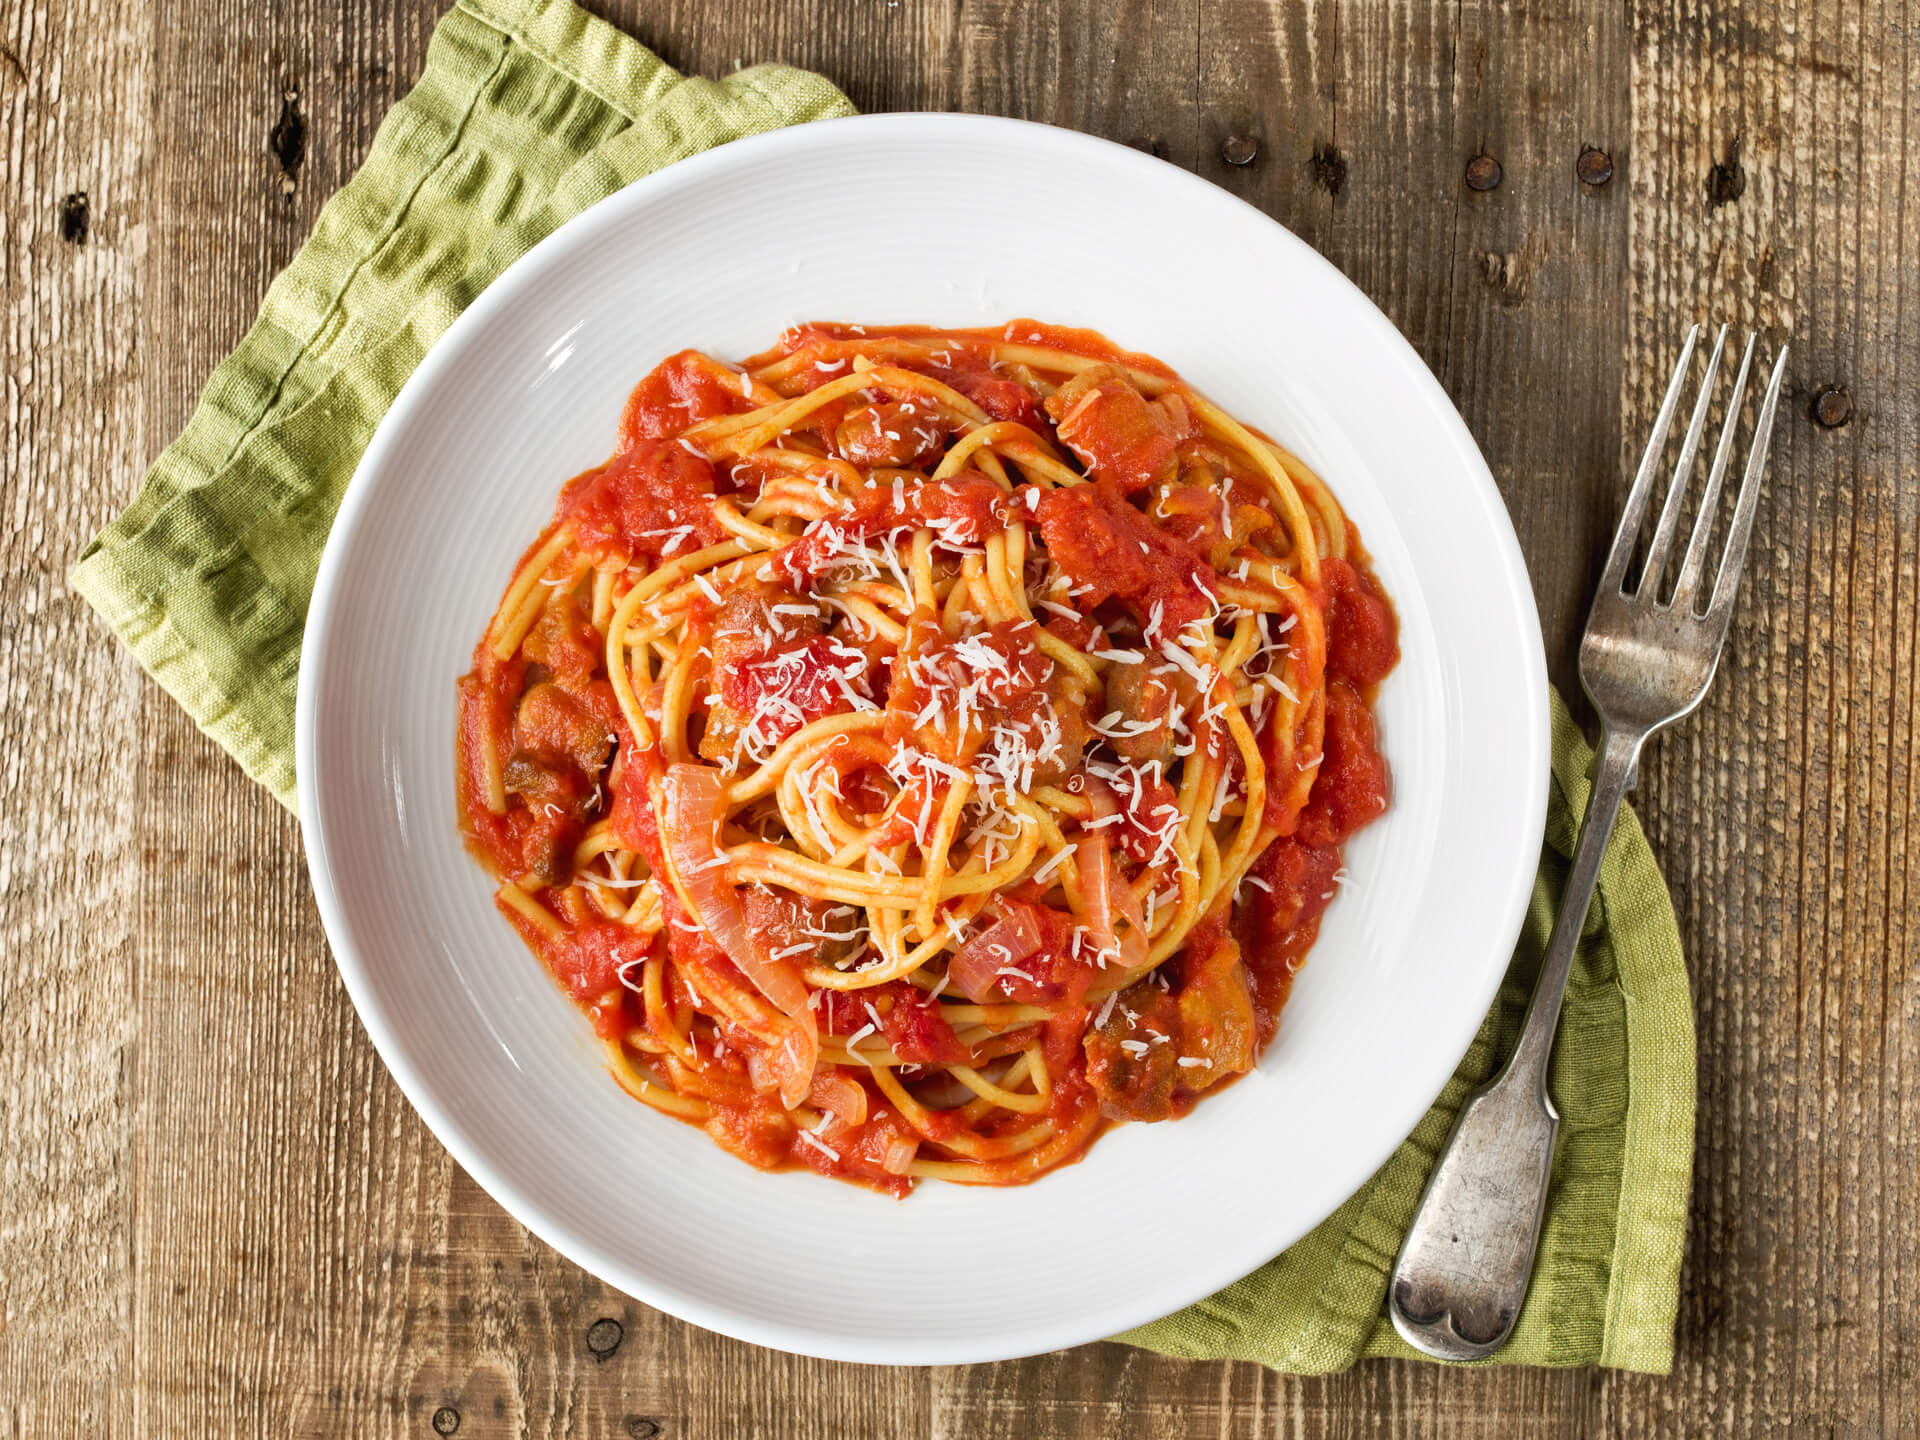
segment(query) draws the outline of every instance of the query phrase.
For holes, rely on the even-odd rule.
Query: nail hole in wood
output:
[[[1710,169],[1707,182],[1709,208],[1717,208],[1737,202],[1744,193],[1747,181],[1740,161],[1741,139],[1736,136],[1728,146],[1723,159],[1714,163]]]
[[[77,191],[64,196],[59,202],[57,212],[58,229],[61,240],[69,244],[80,245],[86,243],[90,228],[90,204],[87,192]]]
[[[1310,167],[1313,183],[1331,196],[1338,197],[1346,182],[1349,170],[1348,162],[1339,150],[1330,142],[1323,142],[1315,146],[1310,159]]]
[[[270,135],[270,148],[281,169],[283,193],[290,197],[294,190],[306,154],[307,126],[299,108],[299,90],[289,83],[283,90],[282,109]]]

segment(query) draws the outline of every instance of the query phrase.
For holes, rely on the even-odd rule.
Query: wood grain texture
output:
[[[1631,460],[1684,325],[1715,316],[1794,345],[1791,392],[1726,665],[1704,710],[1654,745],[1638,803],[1673,889],[1697,986],[1701,1100],[1696,1196],[1674,1375],[1456,1371],[1381,1361],[1317,1381],[1098,1346],[1006,1365],[889,1373],[780,1356],[711,1336],[615,1294],[528,1236],[451,1163],[386,1077],[332,972],[291,823],[144,678],[61,581],[68,563],[136,483],[424,60],[434,1],[28,1],[0,10],[0,265],[7,409],[0,421],[0,946],[0,1436],[185,1434],[947,1437],[1920,1435],[1920,1228],[1910,1196],[1920,1162],[1920,848],[1912,845],[1920,772],[1920,149],[1910,2],[1635,0],[1626,8],[1463,0],[1067,0],[608,0],[594,7],[684,68],[709,75],[774,58],[822,69],[867,109],[969,109],[1049,120],[1135,144],[1226,186],[1298,231],[1377,301],[1439,374],[1485,451],[1527,552],[1556,679],[1570,687],[1575,638]],[[1838,430],[1812,421],[1814,394],[1841,386],[1853,408]],[[1503,168],[1497,189],[1469,190],[1463,169],[1483,153]],[[1605,186],[1576,175],[1584,146],[1611,157]],[[1257,145],[1245,167],[1224,158],[1229,137]]]
[[[143,870],[135,824],[135,781],[146,686],[127,656],[117,653],[63,577],[83,538],[115,511],[151,448],[140,399],[142,362],[130,317],[142,306],[149,239],[137,186],[149,136],[117,122],[121,103],[137,110],[153,75],[147,6],[139,0],[88,17],[36,2],[0,14],[0,163],[7,197],[0,213],[0,324],[4,325],[5,403],[0,432],[0,722],[7,740],[0,773],[0,1152],[0,1436],[124,1430],[130,1415],[137,1155],[133,1132],[139,1033],[133,941]]]

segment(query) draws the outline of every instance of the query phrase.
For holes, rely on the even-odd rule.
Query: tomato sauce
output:
[[[836,638],[817,635],[808,638],[776,643],[756,657],[727,666],[716,675],[717,688],[724,703],[739,716],[758,716],[758,734],[768,743],[777,744],[812,721],[852,708],[841,685],[842,674],[849,666],[848,646]],[[769,696],[778,696],[781,703],[760,714],[761,703]],[[848,683],[858,690],[862,680],[858,677]]]
[[[1381,587],[1364,562],[1324,556],[1320,565],[1324,590],[1326,693],[1319,767],[1304,807],[1255,864],[1235,912],[1235,934],[1254,985],[1261,1046],[1271,1039],[1295,972],[1317,938],[1322,914],[1338,892],[1343,842],[1386,810],[1391,794],[1390,772],[1379,748],[1368,692],[1398,663],[1397,621]],[[1269,823],[1273,823],[1278,786],[1269,795]]]
[[[958,1039],[950,1023],[945,1019],[937,1002],[906,981],[895,981],[855,992],[829,991],[822,1007],[821,1025],[826,1034],[851,1036],[878,1022],[877,1030],[897,1057],[911,1064],[972,1063],[975,1057]]]
[[[620,425],[621,449],[628,449],[645,440],[675,436],[701,421],[753,409],[755,403],[746,396],[740,378],[698,352],[687,349],[663,361],[631,391]]]
[[[1043,940],[1039,951],[1005,968],[1013,973],[998,976],[999,987],[1009,1001],[1055,1008],[1063,1005],[1071,1009],[1080,1008],[1099,970],[1090,954],[1075,956],[1073,941],[1076,923],[1073,916],[1050,906],[1005,896],[996,902],[1002,913],[1021,920]]]
[[[1357,567],[1345,559],[1327,557],[1321,561],[1322,584],[1324,589],[1327,639],[1327,673],[1362,690],[1380,683],[1398,662],[1397,621],[1381,586],[1369,568]]]
[[[510,752],[515,704],[524,687],[525,666],[523,661],[494,662],[484,638],[476,651],[474,671],[459,681],[457,797],[466,838],[495,871],[512,877],[524,873],[522,847],[527,811],[511,807],[505,814],[495,814],[489,809],[486,755]]]
[[[1211,613],[1210,595],[1218,592],[1218,574],[1197,551],[1158,528],[1111,486],[1098,483],[1044,491],[1038,505],[1038,520],[1049,556],[1074,582],[1078,607],[1088,612],[1111,597],[1127,601],[1144,626],[1151,626],[1158,606],[1159,631],[1148,634],[1151,642],[1172,638],[1182,626]]]
[[[1036,626],[1030,621],[1002,621],[967,637],[949,638],[933,616],[920,615],[911,624],[908,641],[897,654],[888,686],[889,739],[898,740],[916,731],[917,719],[931,701],[941,708],[935,724],[946,721],[962,688],[972,692],[974,710],[993,708],[1022,723],[1048,698],[1047,688],[1055,673],[1054,663],[1035,643]],[[948,746],[948,760],[967,752],[964,746]]]
[[[563,490],[561,508],[582,549],[598,567],[624,566],[639,556],[653,562],[694,553],[725,538],[725,532],[711,513],[717,478],[710,462],[669,440],[639,439],[601,468],[578,477]]]
[[[1384,812],[1389,802],[1390,786],[1386,762],[1377,749],[1374,718],[1361,694],[1344,681],[1334,681],[1327,686],[1323,757],[1311,793],[1294,833],[1303,843],[1335,847]]]
[[[1178,814],[1177,793],[1156,772],[1142,776],[1138,786],[1114,786],[1122,821],[1108,832],[1121,850],[1143,865],[1152,865],[1157,859],[1168,864],[1168,857],[1161,856],[1162,835],[1168,825]]]
[[[1282,837],[1269,846],[1250,871],[1253,882],[1243,890],[1234,925],[1245,965],[1254,984],[1255,1009],[1261,1046],[1271,1039],[1297,967],[1313,944],[1323,912],[1337,893],[1341,859],[1338,848],[1306,844],[1292,837]]]
[[[1103,372],[1112,378],[1092,383],[1100,371],[1092,371],[1060,388],[1046,403],[1047,412],[1054,418],[1059,439],[1081,460],[1089,475],[1128,494],[1169,478],[1175,473],[1175,453],[1187,435],[1184,411],[1176,418],[1165,408],[1147,400],[1125,377]]]
[[[575,1000],[582,1003],[597,1002],[611,993],[616,1000],[623,991],[623,972],[638,983],[638,971],[652,949],[651,943],[623,924],[591,918],[583,924],[570,929],[564,938],[547,942],[544,948],[549,970]]]
[[[994,421],[1019,423],[1043,435],[1048,434],[1048,424],[1038,398],[1029,387],[982,370],[951,375],[946,382],[976,404]]]

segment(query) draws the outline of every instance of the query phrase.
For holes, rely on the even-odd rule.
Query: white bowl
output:
[[[1417,1122],[1470,1042],[1506,966],[1537,865],[1549,770],[1546,683],[1539,626],[1516,539],[1481,455],[1435,380],[1389,322],[1327,262],[1259,212],[1191,174],[1120,146],[1032,123],[914,114],[812,124],[724,146],[643,180],[567,224],[508,270],[451,328],[402,391],[366,453],[328,542],[307,626],[298,711],[299,796],[315,893],[344,981],[378,1050],[423,1118],[476,1180],[537,1235],[614,1286],[689,1321],[762,1345],[833,1358],[892,1363],[986,1362],[1086,1342],[1170,1312],[1236,1279],[1301,1237],[1367,1179]],[[1267,429],[1319,469],[1358,524],[1402,619],[1402,662],[1379,692],[1378,721],[1396,785],[1391,812],[1349,844],[1345,884],[1258,1071],[1176,1123],[1126,1126],[1101,1138],[1085,1160],[1020,1189],[982,1190],[927,1183],[901,1202],[805,1173],[763,1174],[619,1091],[584,1020],[493,908],[488,878],[461,847],[453,804],[455,686],[521,552],[550,516],[561,483],[609,454],[625,394],[662,356],[689,345],[739,359],[803,319],[979,325],[1018,316],[1093,328],[1170,364],[1235,415]]]

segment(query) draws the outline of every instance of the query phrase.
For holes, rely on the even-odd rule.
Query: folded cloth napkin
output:
[[[385,120],[362,170],[323,210],[312,237],[269,290],[254,328],[211,378],[190,425],[156,462],[135,502],[86,549],[70,579],[154,675],[247,770],[289,808],[294,804],[293,719],[302,628],[319,557],[341,496],[379,420],[427,349],[493,278],[558,224],[639,177],[716,143],[802,121],[851,113],[850,102],[823,78],[781,66],[753,67],[716,84],[681,76],[628,37],[563,0],[460,0],[435,31],[422,80]],[[1671,906],[1637,823],[1629,812],[1614,837],[1567,998],[1553,1084],[1564,1119],[1534,1290],[1502,1362],[1669,1368],[1688,1190],[1694,1093],[1691,1010]],[[1555,697],[1553,807],[1528,924],[1501,995],[1468,1056],[1419,1129],[1359,1193],[1294,1248],[1215,1297],[1119,1339],[1186,1357],[1233,1356],[1305,1373],[1342,1369],[1361,1355],[1410,1354],[1381,1317],[1384,1276],[1455,1106],[1510,1042],[1548,927],[1585,796],[1589,750]]]

